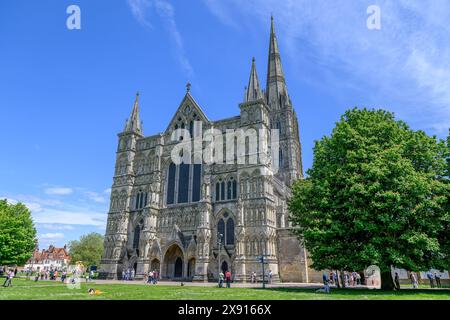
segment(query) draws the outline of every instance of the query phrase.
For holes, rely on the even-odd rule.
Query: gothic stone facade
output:
[[[273,270],[274,280],[307,282],[312,280],[305,251],[291,232],[292,228],[288,220],[287,201],[291,193],[289,186],[297,179],[302,178],[301,151],[297,118],[288,94],[272,19],[270,37],[266,91],[261,90],[253,58],[249,83],[246,89],[243,103],[239,105],[241,115],[217,121],[210,121],[190,94],[189,89],[165,132],[144,137],[139,116],[138,96],[124,130],[119,136],[115,173],[111,196],[100,276],[104,278],[121,278],[122,270],[134,268],[137,279],[151,270],[158,270],[162,279],[205,281],[217,279],[218,269],[231,271],[235,281],[249,281],[252,271],[261,276],[260,256],[265,254],[266,270]],[[170,154],[181,138],[172,139],[173,130],[183,128],[196,135],[194,125],[200,122],[204,131],[213,128],[225,133],[227,129],[279,129],[279,168],[276,174],[271,162],[264,163],[204,164],[182,164],[174,165]],[[218,234],[223,234],[219,253]]]

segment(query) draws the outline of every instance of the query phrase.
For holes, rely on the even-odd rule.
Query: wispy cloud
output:
[[[64,187],[52,187],[50,188],[45,189],[45,193],[49,195],[68,195],[74,192],[72,188]]]
[[[85,194],[90,200],[100,203],[106,203],[106,199],[104,195],[99,193],[90,191],[86,191]]]
[[[347,92],[343,88],[364,89],[362,93],[371,104],[381,101],[407,121],[420,127],[438,133],[446,133],[450,124],[450,23],[450,2],[443,0],[402,0],[396,1],[380,0],[375,3],[381,7],[382,28],[378,31],[368,30],[366,26],[367,15],[366,9],[373,2],[340,0],[331,1],[325,0],[312,1],[308,0],[287,1],[269,0],[227,0],[221,1],[203,0],[206,5],[219,20],[228,25],[238,22],[235,17],[246,16],[241,21],[249,24],[257,22],[268,28],[269,18],[272,13],[276,20],[276,27],[284,34],[279,39],[291,64],[307,61],[323,68],[322,74],[311,77],[305,72],[295,73],[306,82],[317,79],[317,85],[337,92]]]
[[[130,7],[132,13],[136,20],[142,25],[148,27],[152,26],[151,25],[149,21],[147,16],[148,14],[148,10],[151,6],[151,0],[128,0],[128,3]]]
[[[56,224],[39,224],[38,226],[39,228],[44,230],[59,231],[66,231],[75,230],[75,228],[74,227],[70,225]]]
[[[38,235],[38,238],[43,240],[47,240],[62,239],[64,238],[64,234],[60,233],[43,233],[45,234]]]
[[[100,212],[81,207],[79,208],[75,207],[68,209],[46,208],[42,211],[33,215],[34,220],[36,223],[49,224],[56,224],[77,225],[104,226],[106,222],[106,212]]]
[[[183,39],[177,25],[175,17],[175,8],[169,1],[165,0],[127,0],[133,15],[140,24],[146,27],[150,27],[151,24],[148,18],[149,11],[153,8],[162,21],[166,30],[169,34],[173,42],[175,54],[176,58],[188,77],[192,76],[194,72],[191,64],[185,52],[184,43]]]

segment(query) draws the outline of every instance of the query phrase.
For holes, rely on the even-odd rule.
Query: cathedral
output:
[[[139,93],[136,98],[131,114],[118,138],[116,160],[104,246],[100,269],[100,277],[106,279],[121,279],[123,270],[134,270],[136,278],[141,278],[150,271],[157,270],[161,279],[187,281],[216,281],[220,270],[232,272],[233,281],[248,282],[254,271],[261,280],[262,272],[261,257],[264,257],[264,269],[273,273],[273,281],[294,282],[320,281],[320,275],[308,268],[307,253],[292,233],[287,205],[291,193],[290,186],[295,180],[302,178],[301,148],[297,117],[288,93],[272,17],[271,23],[266,85],[265,90],[261,89],[253,58],[248,85],[237,116],[216,121],[210,120],[192,96],[189,83],[186,93],[165,131],[149,136],[144,135],[139,114]],[[190,161],[208,143],[204,140],[230,141],[214,145],[209,154],[213,161]],[[228,132],[244,132],[242,140],[228,137]],[[226,156],[216,157],[223,149]],[[188,147],[195,144],[193,153]],[[212,132],[207,140],[205,132]]]

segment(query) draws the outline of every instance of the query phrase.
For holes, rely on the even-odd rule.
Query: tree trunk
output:
[[[345,278],[344,273],[341,269],[340,273],[340,277],[342,286],[342,288],[345,288],[346,287],[345,282]]]
[[[391,271],[390,270],[388,271],[381,271],[381,289],[383,290],[387,290],[392,291],[395,289],[394,282],[393,280]]]

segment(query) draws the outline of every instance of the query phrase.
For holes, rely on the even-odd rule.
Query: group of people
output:
[[[231,286],[232,275],[230,271],[228,269],[224,274],[222,270],[219,274],[219,288],[222,288],[223,286],[224,281],[225,281],[227,289],[228,288],[232,287]]]
[[[135,275],[135,270],[133,269],[127,269],[122,271],[122,280],[125,281],[132,281],[134,279]]]
[[[144,280],[147,282],[145,283],[153,284],[157,284],[157,282],[159,278],[159,272],[155,270],[151,271],[148,274],[144,275]]]
[[[253,271],[250,276],[250,282],[252,283],[256,283],[257,281],[257,273]],[[269,284],[272,283],[273,273],[270,269],[267,274],[267,281]]]
[[[430,283],[430,287],[433,288],[438,287],[436,288],[441,288],[441,275],[435,272],[434,275],[432,271],[429,271],[427,274],[427,278],[428,278]]]

